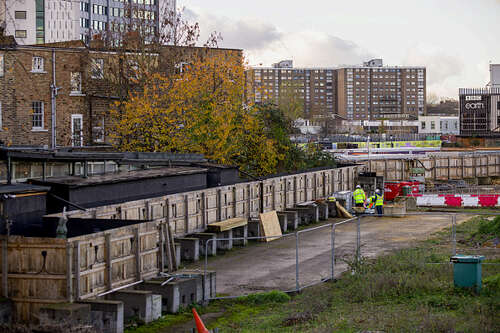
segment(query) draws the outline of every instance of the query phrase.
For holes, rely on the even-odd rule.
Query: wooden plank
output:
[[[72,243],[68,243],[66,249],[66,259],[67,269],[66,276],[67,290],[66,289],[67,296],[67,301],[71,303],[72,301],[73,303],[73,276],[72,271],[73,271],[72,267],[73,263],[73,250]]]
[[[7,236],[3,239],[2,244],[2,283],[3,297],[7,298],[9,297],[8,290],[8,240]]]
[[[337,201],[336,202],[336,206],[338,213],[339,211],[341,215],[346,218],[352,218],[353,216]]]
[[[168,230],[168,234],[170,246],[171,257],[172,263],[171,270],[172,272],[177,270],[177,266],[175,246],[174,239],[174,235],[170,226],[167,226]]]
[[[112,288],[112,251],[111,238],[111,234],[106,234],[105,237],[106,249],[105,247],[106,255],[106,266],[107,280],[107,284],[108,290],[111,290]]]
[[[140,231],[138,226],[134,231],[135,237],[135,257],[136,273],[136,277],[137,281],[141,280],[141,258],[140,235]]]
[[[75,270],[76,280],[75,285],[76,283],[75,290],[75,299],[78,300],[80,299],[80,242],[76,240],[75,245],[76,254],[75,257]]]
[[[165,262],[165,246],[164,229],[164,225],[162,224],[160,224],[159,229],[159,236],[160,256],[160,266],[159,268],[160,272],[164,272]]]
[[[248,220],[245,218],[234,218],[230,219],[214,223],[208,225],[208,230],[211,231],[217,232],[221,232],[233,229],[234,228],[244,226],[248,224]]]
[[[281,236],[282,234],[280,225],[278,217],[276,211],[269,211],[271,212],[263,213],[259,214],[260,224],[262,232],[262,236]],[[263,241],[269,242],[280,238],[278,237],[274,238],[267,238]]]

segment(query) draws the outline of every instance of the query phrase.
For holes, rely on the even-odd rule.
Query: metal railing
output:
[[[333,223],[328,223],[282,235],[270,236],[239,237],[233,238],[218,238],[208,239],[205,244],[204,272],[204,276],[207,276],[209,247],[212,242],[227,241],[262,240],[295,237],[295,288],[290,290],[282,290],[288,293],[299,292],[304,289],[326,281],[335,279],[336,269],[336,239],[337,227],[343,225],[351,223],[356,223],[356,235],[354,255],[354,260],[360,261],[362,255],[361,251],[362,243],[361,230],[362,219],[369,217],[397,217],[420,216],[438,216],[450,219],[451,233],[450,237],[451,247],[450,256],[457,255],[457,241],[456,237],[457,221],[457,214],[463,215],[480,216],[500,216],[500,213],[451,212],[418,212],[420,213],[381,215],[362,215],[339,222]],[[323,229],[330,229],[330,246],[329,251],[331,257],[329,271],[329,276],[321,278],[317,281],[307,284],[301,285],[300,269],[301,265],[299,253],[301,236],[306,233],[320,230]],[[209,298],[214,299],[236,298],[245,295],[239,295],[235,296],[228,296]]]

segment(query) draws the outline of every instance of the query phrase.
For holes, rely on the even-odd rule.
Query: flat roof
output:
[[[51,186],[58,185],[65,185],[69,187],[77,187],[92,186],[104,184],[127,182],[145,179],[168,177],[194,174],[207,173],[207,168],[185,167],[174,167],[172,168],[163,168],[143,170],[137,170],[131,171],[89,176],[87,179],[79,176],[55,177],[45,181],[37,179],[30,179],[29,181],[35,184],[39,184]]]
[[[42,192],[46,192],[50,190],[50,187],[21,183],[15,183],[17,184],[4,185],[0,185],[0,194],[16,194],[25,193]]]

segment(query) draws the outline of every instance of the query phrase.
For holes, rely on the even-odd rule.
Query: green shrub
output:
[[[270,303],[285,303],[290,301],[291,297],[287,294],[283,292],[279,291],[273,291],[269,292],[252,294],[247,296],[239,297],[236,300],[243,303],[259,305],[259,304]]]
[[[495,237],[500,237],[500,216],[492,220],[488,220],[484,219],[480,221],[477,233],[483,235],[487,235]]]

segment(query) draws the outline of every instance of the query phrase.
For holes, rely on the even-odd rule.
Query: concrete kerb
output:
[[[248,237],[247,240],[258,240],[295,236],[296,240],[296,288],[291,290],[283,291],[289,293],[297,293],[304,289],[330,280],[334,280],[335,276],[335,239],[336,227],[338,226],[356,221],[356,258],[359,259],[361,255],[360,246],[361,248],[361,223],[364,218],[369,217],[403,217],[420,215],[425,216],[450,216],[452,229],[451,239],[453,246],[451,253],[452,255],[456,254],[456,218],[457,212],[419,212],[417,213],[396,214],[384,215],[361,215],[341,222],[333,223],[329,223],[280,236],[254,237]],[[331,272],[329,278],[324,278],[317,282],[315,282],[305,285],[300,286],[299,261],[299,255],[298,250],[300,242],[300,234],[321,229],[331,227]],[[468,215],[481,215],[500,216],[500,213],[487,213],[465,212],[459,212],[459,214]],[[229,299],[244,296],[242,295],[236,296],[212,297],[208,300],[219,299]],[[205,254],[205,264],[204,271],[208,271],[208,258]],[[204,246],[208,246],[208,241]],[[215,241],[224,239],[216,239]]]

